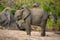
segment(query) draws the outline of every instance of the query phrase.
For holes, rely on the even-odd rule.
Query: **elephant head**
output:
[[[11,11],[10,7],[6,7],[0,14],[0,18],[2,25],[5,25],[9,23],[10,17],[10,11]]]

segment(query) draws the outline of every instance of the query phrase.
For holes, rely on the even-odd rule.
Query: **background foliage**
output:
[[[40,4],[40,8],[42,8],[49,13],[51,11],[52,11],[57,15],[58,19],[57,21],[59,21],[58,24],[59,26],[60,24],[60,0],[0,0],[0,13],[5,7],[9,6],[13,9],[17,9],[23,5],[21,4],[25,4],[29,7],[32,8],[32,4],[35,2],[41,3]],[[47,25],[51,26],[52,24],[53,26],[53,22],[49,19],[47,23]]]

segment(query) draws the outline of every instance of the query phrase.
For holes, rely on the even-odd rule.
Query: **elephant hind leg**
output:
[[[41,36],[45,36],[46,35],[45,31],[46,33],[46,21],[43,21],[41,27]]]
[[[41,36],[45,36],[45,34],[46,34],[44,29],[42,29],[41,34]]]

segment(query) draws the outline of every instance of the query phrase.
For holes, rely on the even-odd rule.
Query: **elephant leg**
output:
[[[25,39],[30,40],[31,32],[31,24],[30,15],[26,20],[26,25],[25,29],[26,27],[27,37],[26,35],[27,38]]]
[[[41,36],[45,36],[46,35],[45,31],[46,33],[46,23],[47,22],[43,21],[41,27]]]
[[[45,26],[42,26],[41,35],[41,36],[45,36],[46,35],[45,30]]]
[[[31,35],[31,25],[30,24],[26,24],[26,29],[27,35]]]
[[[30,24],[26,24],[26,29],[27,35],[26,36],[26,40],[30,40],[31,32],[31,25]]]

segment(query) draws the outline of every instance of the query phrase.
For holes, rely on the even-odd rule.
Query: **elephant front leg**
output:
[[[26,40],[30,40],[31,32],[31,25],[30,24],[26,24],[26,31],[27,33]]]

